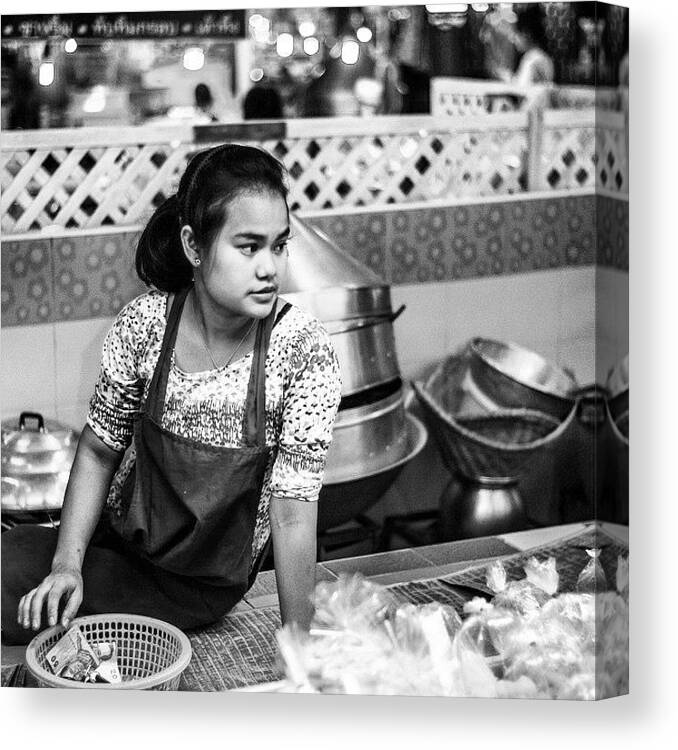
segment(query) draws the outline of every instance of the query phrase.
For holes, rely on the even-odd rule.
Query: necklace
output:
[[[253,329],[257,319],[254,319],[224,365],[219,366],[216,362],[208,345],[206,328],[202,314],[198,314],[195,292],[193,292],[192,299],[194,313],[199,321],[201,330],[201,341],[205,350],[209,357],[214,369],[220,369],[220,367],[226,367],[230,364]]]

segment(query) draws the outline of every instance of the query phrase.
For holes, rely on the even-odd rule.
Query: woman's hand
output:
[[[82,601],[83,595],[83,582],[80,570],[74,567],[56,566],[51,573],[44,579],[40,585],[23,596],[19,603],[17,617],[19,624],[26,629],[30,627],[36,631],[40,628],[43,609],[46,603],[47,611],[47,621],[50,626],[55,625],[57,621],[59,606],[62,600],[66,598],[65,604],[61,618],[61,624],[67,628],[71,619],[76,613]]]

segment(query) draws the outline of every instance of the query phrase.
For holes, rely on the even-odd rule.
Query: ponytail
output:
[[[189,285],[193,275],[192,267],[184,253],[180,237],[180,213],[179,202],[176,195],[172,195],[159,206],[150,218],[137,243],[135,262],[138,276],[145,284],[166,292],[177,292]]]

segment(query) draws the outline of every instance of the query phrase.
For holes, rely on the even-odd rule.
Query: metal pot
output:
[[[78,435],[71,429],[55,421],[45,420],[41,414],[32,412],[22,412],[17,420],[11,420],[3,423],[1,432],[2,450],[2,510],[10,512],[29,512],[59,509],[62,505],[66,486],[77,447]]]
[[[398,311],[380,317],[358,318],[328,323],[325,326],[332,339],[342,373],[342,396],[351,395],[396,379],[400,375],[397,359],[394,333],[392,324],[405,308],[404,304]]]
[[[395,392],[377,401],[347,409],[339,410],[334,426],[332,443],[328,453],[325,475],[325,483],[337,483],[379,472],[401,459],[409,450],[402,386],[398,380],[398,387]]]
[[[499,407],[512,408],[528,408],[548,414],[563,420],[573,408],[576,399],[571,395],[577,388],[576,380],[563,370],[535,353],[512,343],[504,343],[482,338],[474,338],[470,345],[470,369],[473,380],[480,390]]]
[[[356,285],[329,287],[313,290],[290,292],[285,292],[282,296],[294,304],[306,310],[325,323],[350,320],[358,318],[381,317],[391,315],[392,311],[390,287],[380,283],[373,285]]]
[[[325,480],[320,495],[318,513],[318,527],[320,531],[345,523],[378,502],[408,462],[421,452],[427,440],[427,431],[423,424],[412,414],[405,412],[405,440],[399,444],[400,457],[396,458],[393,449],[390,451],[391,461],[378,461],[379,468],[374,471],[375,461],[364,464],[356,476],[344,478],[333,466],[332,452],[337,446],[337,431],[328,455],[329,475],[326,470]],[[371,441],[368,437],[363,443],[369,445]],[[342,446],[338,452],[346,451],[346,446]],[[349,429],[346,433],[346,439],[351,437]],[[339,442],[343,440],[339,432]],[[359,466],[358,461],[353,462]]]

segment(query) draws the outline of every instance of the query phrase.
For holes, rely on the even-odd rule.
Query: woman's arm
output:
[[[18,622],[26,628],[32,626],[35,631],[40,627],[43,608],[47,603],[47,616],[50,626],[56,623],[60,601],[67,597],[61,620],[65,627],[75,614],[82,600],[82,583],[81,568],[86,549],[102,512],[113,475],[119,464],[123,454],[109,447],[86,425],[81,434],[66,490],[61,515],[58,540],[51,571],[41,584],[23,597],[19,603]]]
[[[295,622],[304,630],[308,631],[314,611],[312,600],[315,582],[317,511],[317,502],[280,498],[274,495],[271,500],[270,509],[270,516],[276,577],[283,626]]]

